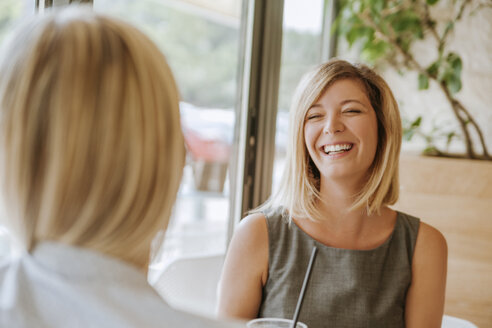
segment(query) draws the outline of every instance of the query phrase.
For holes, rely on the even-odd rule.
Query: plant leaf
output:
[[[350,48],[358,39],[369,38],[374,34],[374,30],[370,28],[363,26],[352,26],[352,27],[346,34],[346,39]]]
[[[415,129],[416,128],[420,126],[422,120],[422,116],[418,116],[416,120],[411,123],[411,128]]]
[[[362,50],[361,53],[361,57],[365,60],[369,62],[374,63],[379,59],[385,55],[390,48],[389,44],[383,41],[375,41],[368,38],[364,45]]]
[[[447,60],[448,62],[455,72],[458,72],[458,76],[461,72],[462,68],[462,61],[459,55],[455,53],[449,53],[447,57]]]
[[[380,14],[384,8],[385,4],[385,0],[371,0],[370,2],[369,0],[370,11],[371,9],[371,14],[375,17],[379,17],[380,15]]]
[[[418,86],[419,90],[425,90],[429,88],[429,80],[427,76],[427,75],[420,73],[418,77]]]
[[[414,12],[409,10],[405,10],[403,11],[399,11],[388,16],[387,19],[388,23],[390,23],[395,31],[396,32],[402,32],[406,31],[411,28],[420,23],[420,19],[418,15]]]
[[[422,116],[418,116],[413,122],[408,125],[408,121],[404,121],[403,135],[403,139],[406,141],[410,141],[415,134],[418,129],[420,125],[422,120]]]
[[[445,83],[449,90],[452,94],[455,94],[460,91],[462,86],[460,77],[453,74],[448,74],[450,75],[447,75],[445,79],[444,78]]]
[[[450,32],[454,27],[454,22],[450,21],[452,22],[450,22],[446,25],[444,33],[446,34]]]
[[[424,149],[423,152],[426,155],[432,156],[436,156],[440,154],[440,152],[434,145],[430,145]]]
[[[403,134],[403,140],[408,141],[410,141],[414,135],[415,133],[415,131],[410,129],[404,129]]]
[[[426,70],[430,76],[435,77],[437,77],[439,68],[441,62],[438,60],[437,60],[429,66]]]
[[[456,133],[455,132],[451,132],[447,134],[447,140],[446,144],[448,148],[452,140],[456,135]]]

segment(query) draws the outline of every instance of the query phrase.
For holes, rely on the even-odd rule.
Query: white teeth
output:
[[[328,154],[331,152],[340,152],[349,150],[353,147],[352,146],[351,144],[337,144],[335,145],[325,145],[324,148],[324,152]]]

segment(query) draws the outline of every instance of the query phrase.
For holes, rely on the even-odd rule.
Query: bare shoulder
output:
[[[261,277],[262,282],[266,281],[268,266],[268,233],[265,215],[261,213],[254,213],[242,219],[235,231],[229,247],[228,254],[226,260],[229,262],[246,263],[250,266],[250,270]]]
[[[415,256],[418,256],[426,254],[431,255],[436,255],[447,256],[447,243],[445,238],[441,232],[432,226],[422,221],[421,220],[415,248]]]
[[[260,241],[268,241],[266,218],[263,213],[254,213],[242,219],[235,232],[236,237],[242,239],[242,238],[253,239],[257,242]]]
[[[421,221],[417,237],[412,264],[412,281],[407,294],[405,316],[406,328],[440,327],[444,310],[446,279],[447,275],[447,243],[443,235],[440,231],[428,224]]]
[[[220,317],[251,319],[257,316],[262,297],[262,289],[268,277],[268,237],[266,219],[264,215],[260,213],[255,213],[244,218],[237,227],[232,238],[225,260],[219,285],[217,313]]]
[[[259,226],[257,225],[264,226],[266,229],[266,219],[265,215],[261,212],[257,212],[249,215],[245,217],[241,220],[240,225],[250,225]]]
[[[419,280],[423,278],[429,282],[434,274],[436,278],[445,280],[447,269],[447,263],[448,251],[446,239],[440,231],[425,222],[420,222],[420,226],[418,234],[412,263],[413,269],[414,279]]]

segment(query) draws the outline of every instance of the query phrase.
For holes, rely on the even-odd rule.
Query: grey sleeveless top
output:
[[[258,317],[271,317],[292,318],[313,247],[317,245],[318,251],[298,321],[306,323],[308,328],[391,327],[405,327],[404,313],[406,296],[411,280],[411,272],[412,258],[420,220],[406,214],[398,212],[395,226],[391,235],[382,245],[370,250],[354,250],[329,247],[316,241],[299,228],[295,223],[289,224],[280,208],[265,214],[267,221],[269,244],[269,265],[268,278],[263,290],[262,301]]]

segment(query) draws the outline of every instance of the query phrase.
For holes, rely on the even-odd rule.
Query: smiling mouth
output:
[[[335,145],[326,145],[322,147],[325,154],[330,155],[340,154],[341,153],[346,152],[352,149],[353,145],[354,144],[337,144]]]

